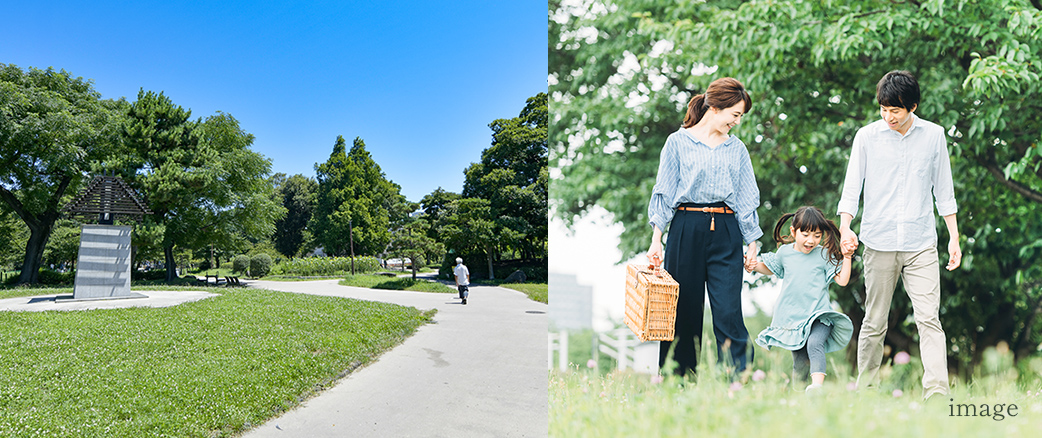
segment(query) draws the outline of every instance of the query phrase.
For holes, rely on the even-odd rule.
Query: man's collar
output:
[[[914,112],[911,113],[912,119],[909,129],[904,135],[906,135],[911,132],[914,128],[922,126],[922,121]],[[900,133],[889,128],[889,127],[885,120],[881,119],[879,121],[880,123],[877,132],[892,131],[900,135]]]

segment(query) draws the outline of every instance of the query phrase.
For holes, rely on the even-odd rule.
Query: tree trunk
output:
[[[494,280],[493,265],[492,266],[493,260],[493,253],[492,246],[490,245],[486,248],[487,260],[488,266],[489,280]]]
[[[174,282],[177,277],[176,274],[176,261],[174,257],[174,245],[172,244],[164,247],[164,251],[166,270],[166,282],[169,284]]]
[[[23,265],[18,283],[21,284],[36,284],[39,279],[39,273],[42,263],[42,259],[47,241],[51,233],[57,216],[48,215],[40,220],[35,226],[30,226],[30,237],[27,241]]]
[[[49,206],[43,213],[37,216],[30,213],[14,195],[4,187],[0,186],[0,196],[22,220],[30,230],[30,237],[26,245],[25,256],[21,273],[18,284],[34,284],[38,282],[40,268],[45,247],[55,224],[60,214],[59,209],[59,202],[72,181],[72,175],[62,175],[52,197],[47,201]]]

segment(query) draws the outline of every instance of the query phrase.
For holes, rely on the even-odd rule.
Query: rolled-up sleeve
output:
[[[674,212],[672,204],[674,201],[679,183],[679,161],[676,156],[676,149],[672,135],[666,142],[660,154],[660,162],[656,180],[648,208],[649,225],[658,227],[660,231],[666,232],[666,226],[672,219]]]
[[[937,146],[938,150],[937,154],[938,158],[933,184],[933,192],[935,199],[938,214],[943,217],[957,213],[958,209],[954,193],[953,181],[946,138],[942,130]]]
[[[764,233],[759,226],[759,219],[756,211],[760,204],[760,195],[753,170],[750,156],[744,144],[741,144],[741,162],[738,174],[738,180],[734,185],[737,204],[733,206],[745,244],[753,242],[762,237]]]
[[[837,208],[837,214],[846,213],[856,217],[857,213],[864,181],[865,180],[866,162],[862,140],[861,132],[859,131],[855,136],[846,172],[840,201]]]

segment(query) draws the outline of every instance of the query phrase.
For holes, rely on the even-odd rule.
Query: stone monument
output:
[[[151,212],[132,189],[120,177],[103,175],[94,178],[83,192],[62,210],[71,216],[80,217],[86,221],[96,219],[98,224],[83,223],[79,250],[73,296],[73,301],[130,298],[144,298],[148,297],[131,291],[131,239],[132,225],[114,225],[117,218],[131,218],[138,221]]]

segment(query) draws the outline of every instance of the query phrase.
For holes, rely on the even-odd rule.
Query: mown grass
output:
[[[430,315],[411,308],[382,303],[240,288],[208,288],[222,295],[169,308],[139,308],[65,312],[0,312],[0,436],[230,436],[250,428],[294,406],[352,370],[367,363],[414,332],[418,326],[430,320]]]
[[[519,291],[525,293],[531,300],[547,304],[548,302],[548,283],[502,283],[497,286]]]
[[[549,433],[556,437],[645,436],[781,436],[808,437],[951,436],[1035,436],[1042,428],[1042,356],[1025,359],[1015,365],[1009,349],[991,348],[984,353],[984,360],[971,384],[954,378],[951,395],[923,402],[921,385],[922,365],[914,355],[908,364],[887,363],[882,367],[879,387],[856,390],[854,384],[856,377],[840,352],[828,354],[828,375],[823,392],[810,396],[804,392],[807,383],[791,381],[791,352],[780,349],[765,350],[757,346],[754,359],[746,372],[736,377],[729,368],[716,362],[714,341],[705,340],[696,379],[681,379],[664,372],[665,376],[605,370],[603,356],[599,362],[578,357],[569,372],[551,371],[549,378]],[[759,333],[764,318],[746,319],[751,334]],[[979,415],[968,415],[971,403]],[[706,324],[706,337],[711,337],[711,325]],[[588,345],[571,347],[589,351]],[[988,414],[983,416],[983,404],[988,406]],[[1018,407],[1012,414],[1009,409],[1014,403]],[[994,415],[998,406],[1003,415]]]
[[[337,284],[345,286],[351,286],[375,289],[415,291],[439,293],[456,293],[457,290],[440,283],[419,279],[414,280],[408,277],[390,277],[375,275],[348,275]]]

